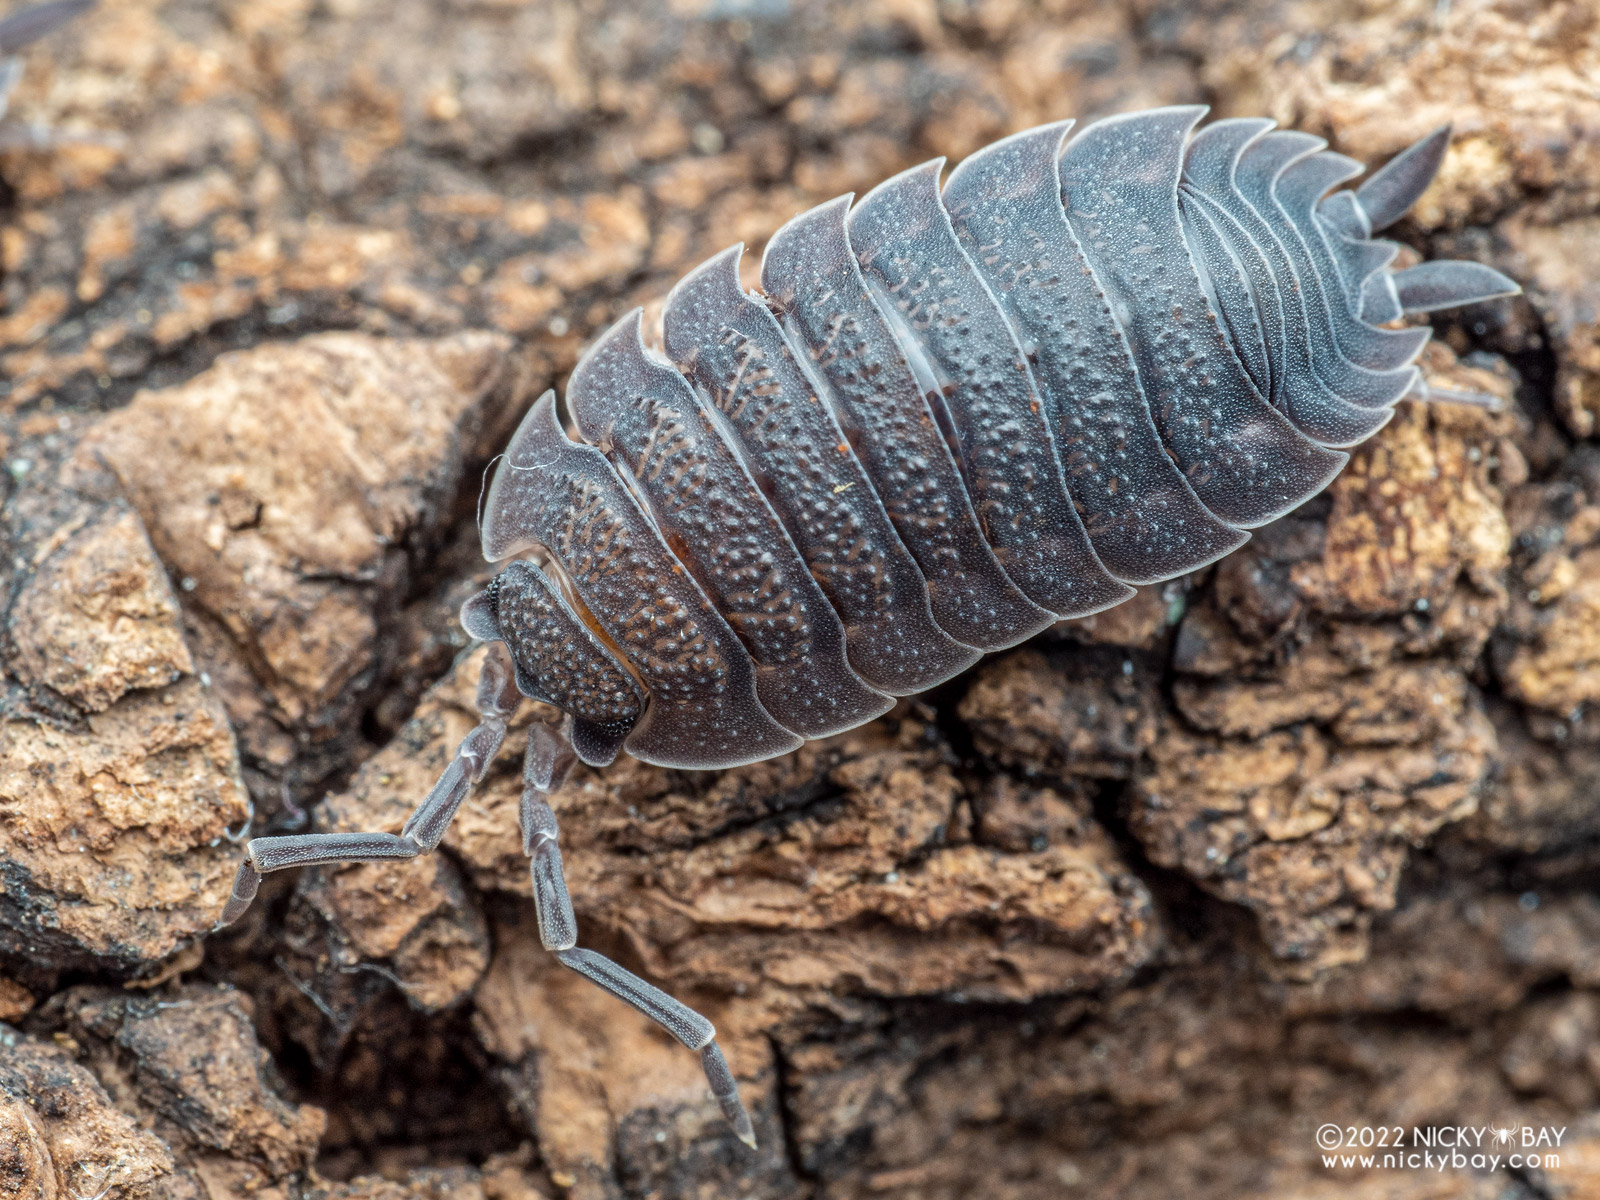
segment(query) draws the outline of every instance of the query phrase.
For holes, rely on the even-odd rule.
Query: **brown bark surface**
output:
[[[399,1200],[1185,1197],[1600,1197],[1600,499],[1600,6],[1593,0],[1046,0],[682,0],[110,0],[31,51],[10,119],[50,130],[0,155],[0,604],[0,1198]],[[581,770],[553,797],[584,940],[674,991],[716,1021],[762,1140],[751,1154],[723,1126],[692,1055],[540,951],[515,815],[528,709],[437,855],[413,862],[273,876],[240,926],[210,934],[249,831],[398,829],[470,727],[477,662],[453,613],[486,578],[473,519],[483,469],[536,395],[563,382],[589,336],[736,239],[752,251],[801,208],[1042,121],[1199,100],[1221,115],[1266,114],[1375,163],[1448,119],[1456,138],[1439,180],[1396,233],[1413,254],[1479,258],[1523,281],[1525,298],[1441,316],[1424,365],[1432,381],[1499,397],[1504,411],[1407,404],[1328,491],[1218,565],[1000,656],[863,729],[739,771]],[[1565,1127],[1560,1166],[1523,1171],[1328,1169],[1313,1134],[1325,1125]]]

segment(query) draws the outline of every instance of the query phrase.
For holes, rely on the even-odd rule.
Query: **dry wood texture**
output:
[[[812,1197],[1582,1197],[1600,1184],[1600,480],[1600,7],[1592,0],[850,2],[531,0],[111,0],[30,50],[11,119],[48,125],[58,145],[3,154],[0,591],[0,1196],[35,1200]],[[1442,317],[1423,365],[1432,382],[1501,396],[1506,412],[1407,405],[1327,492],[1215,567],[1005,654],[857,732],[725,774],[669,772],[630,761],[578,775],[554,797],[584,937],[716,1019],[763,1141],[752,1155],[723,1126],[692,1057],[539,951],[514,814],[524,712],[502,762],[431,859],[275,878],[240,927],[208,937],[237,860],[237,830],[397,828],[470,725],[474,669],[453,610],[487,579],[472,519],[483,467],[536,394],[564,379],[589,336],[736,238],[754,249],[801,208],[1041,121],[1199,100],[1221,115],[1267,114],[1375,163],[1447,119],[1457,134],[1440,179],[1397,233],[1417,251],[1486,261],[1523,282],[1525,298]],[[1312,1136],[1321,1123],[1458,1124],[1568,1126],[1563,1167],[1543,1174],[1329,1171]]]

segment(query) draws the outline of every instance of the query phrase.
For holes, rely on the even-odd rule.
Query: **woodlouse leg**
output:
[[[0,116],[8,111],[10,98],[21,81],[23,70],[23,61],[19,58],[7,58],[0,61]]]
[[[599,953],[577,947],[578,936],[576,918],[563,874],[557,818],[547,799],[569,772],[576,757],[564,732],[537,725],[530,732],[520,812],[525,851],[529,857],[541,943],[565,965],[650,1018],[690,1050],[698,1052],[711,1090],[739,1139],[752,1148],[756,1146],[751,1120],[739,1097],[737,1084],[715,1040],[716,1030],[708,1019]]]
[[[1408,393],[1408,397],[1427,403],[1452,405],[1483,409],[1494,412],[1506,411],[1506,404],[1501,398],[1490,393],[1453,388],[1444,385],[1432,384],[1419,377],[1417,385]]]
[[[473,784],[481,781],[505,737],[507,722],[521,702],[508,653],[502,643],[491,643],[480,674],[476,702],[481,722],[468,733],[433,789],[409,818],[398,835],[379,832],[308,834],[255,838],[249,842],[230,896],[216,928],[228,925],[243,915],[257,894],[262,874],[294,867],[412,858],[435,849]]]
[[[13,12],[0,21],[0,48],[9,53],[45,36],[93,7],[93,0],[48,0],[46,2]]]

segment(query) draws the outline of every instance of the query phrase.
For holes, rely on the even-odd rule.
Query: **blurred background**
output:
[[[660,5],[524,0],[109,0],[31,49],[0,135],[0,576],[0,1194],[24,1197],[589,1198],[1530,1197],[1600,1196],[1600,725],[1600,263],[1600,6],[1592,0],[1053,0],[674,0]],[[582,771],[555,797],[584,941],[659,981],[715,1019],[763,1142],[752,1155],[721,1124],[693,1056],[539,952],[515,817],[521,732],[432,859],[274,877],[245,922],[210,937],[247,830],[397,828],[468,729],[477,663],[453,612],[486,579],[473,520],[483,469],[534,397],[563,381],[588,339],[633,304],[656,306],[685,269],[739,240],[752,283],[765,239],[803,208],[1040,122],[1181,102],[1276,119],[1374,164],[1448,120],[1456,138],[1438,181],[1394,235],[1417,255],[1479,258],[1523,282],[1525,297],[1439,317],[1424,367],[1435,382],[1496,397],[1500,411],[1408,404],[1331,489],[1218,566],[1006,653],[865,729],[738,772]],[[1515,1170],[1325,1166],[1320,1126],[1565,1128],[1557,1162]]]

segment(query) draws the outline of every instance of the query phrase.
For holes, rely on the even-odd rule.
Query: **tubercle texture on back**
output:
[[[538,546],[558,563],[611,642],[620,648],[649,694],[645,711],[623,744],[637,757],[666,765],[711,768],[756,761],[795,749],[803,740],[776,723],[757,700],[753,664],[722,616],[678,560],[600,450],[571,440],[557,420],[554,392],[548,392],[535,404],[511,440],[487,498],[482,531],[485,554],[492,562]]]
[[[1217,559],[1324,487],[1416,384],[1427,328],[1383,328],[1400,316],[1514,293],[1515,282],[1477,263],[1430,263],[1393,274],[1394,246],[1371,237],[1418,198],[1443,159],[1445,134],[1434,133],[1353,190],[1334,190],[1365,171],[1318,140],[1251,119],[1200,124],[1204,108],[1179,106],[1024,131],[977,152],[942,179],[942,159],[909,169],[858,199],[844,195],[793,218],[768,243],[758,293],[742,286],[738,245],[698,266],[674,288],[663,310],[661,351],[646,346],[637,310],[607,329],[575,367],[566,397],[580,442],[562,429],[553,393],[540,400],[514,437],[487,496],[482,542],[491,561],[536,549],[549,572],[518,562],[463,613],[470,632],[511,642],[522,688],[571,711],[586,761],[626,750],[658,765],[707,769],[754,761],[872,719],[898,696],[922,691],[1060,618],[1086,615]]]
[[[935,399],[949,416],[964,480],[988,540],[1007,575],[1034,604],[1063,616],[1083,616],[1116,604],[1132,593],[1101,564],[1067,490],[1053,433],[1025,352],[981,271],[961,245],[939,192],[939,161],[905,171],[875,188],[857,203],[848,220],[850,242],[869,287],[901,339],[930,363],[941,386]]]
[[[851,667],[869,684],[890,696],[916,693],[951,677],[974,663],[979,655],[951,639],[931,618],[925,582],[893,528],[869,476],[814,377],[802,368],[799,356],[764,302],[745,295],[738,278],[739,247],[712,258],[680,281],[669,296],[662,316],[667,353],[720,416],[722,429],[761,481],[762,489],[792,536],[810,573],[845,626]]]
[[[724,436],[714,414],[672,365],[652,354],[642,340],[640,313],[635,309],[604,333],[570,378],[566,402],[584,438],[599,447],[637,494],[673,551],[728,622],[756,665],[756,690],[763,707],[786,728],[803,737],[823,737],[886,712],[891,700],[863,683],[845,660],[845,629],[807,569],[782,522],[762,494],[740,456]]]

